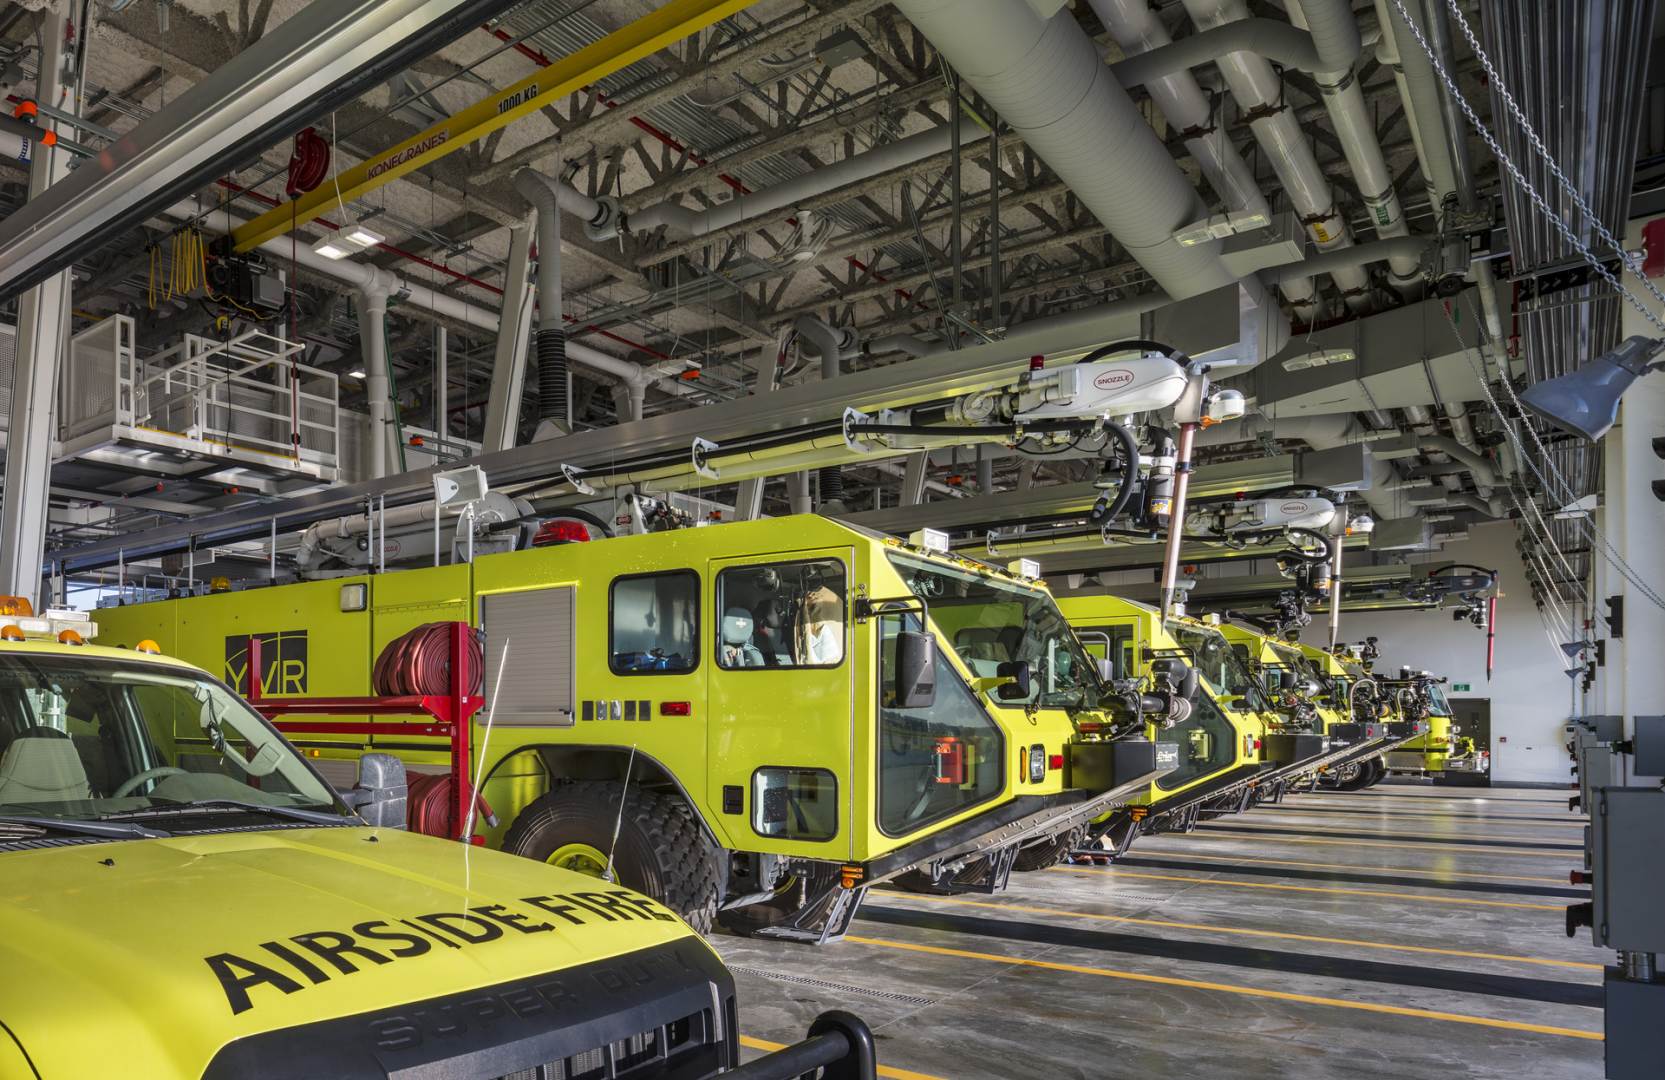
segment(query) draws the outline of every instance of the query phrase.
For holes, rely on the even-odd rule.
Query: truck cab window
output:
[[[837,558],[728,568],[717,574],[716,603],[722,617],[716,662],[725,670],[792,667],[835,667],[843,662],[845,647],[846,574],[842,563]]]
[[[698,613],[699,576],[691,570],[621,577],[612,582],[610,600],[609,651],[610,669],[616,674],[671,674],[691,672],[698,664]]]
[[[903,709],[895,706],[896,642],[900,630],[919,631],[919,618],[911,613],[880,618],[880,663],[878,755],[879,778],[878,825],[887,836],[902,836],[998,795],[1002,787],[1003,738],[999,729],[941,650],[936,655],[936,690],[934,703],[922,708]]]

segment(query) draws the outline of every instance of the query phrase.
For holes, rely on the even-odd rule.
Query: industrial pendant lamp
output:
[[[1570,373],[1535,384],[1520,395],[1521,403],[1531,412],[1559,428],[1593,441],[1605,434],[1616,422],[1620,398],[1636,378],[1653,370],[1652,359],[1665,349],[1665,340],[1633,335],[1610,351]]]

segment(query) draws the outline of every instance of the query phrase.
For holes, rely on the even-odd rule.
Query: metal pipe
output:
[[[955,142],[955,124],[946,124],[863,152],[760,191],[737,197],[704,210],[695,210],[667,201],[625,216],[621,228],[631,232],[648,232],[663,226],[674,238],[697,238],[722,229],[730,228],[772,212],[793,207],[798,201],[919,162],[933,156],[950,152]],[[988,137],[987,130],[978,129],[959,138],[962,145]]]
[[[1327,41],[1340,38],[1340,46],[1324,48],[1325,70],[1313,72],[1335,131],[1378,238],[1385,238],[1409,235],[1409,227],[1354,68],[1359,52],[1358,26],[1348,0],[1289,0],[1289,17],[1297,27],[1317,26],[1316,35]],[[1403,294],[1420,284],[1420,261],[1412,255],[1397,255],[1389,260],[1394,287]]]
[[[388,474],[389,406],[389,370],[386,349],[385,324],[388,296],[387,290],[371,287],[359,292],[359,312],[361,356],[366,374],[366,391],[369,420],[369,479],[380,479]]]
[[[1252,130],[1316,248],[1325,253],[1350,247],[1354,242],[1337,206],[1335,195],[1296,116],[1284,103],[1282,81],[1265,58],[1249,52],[1233,52],[1216,57],[1217,65],[1240,109],[1247,115]],[[1250,17],[1244,0],[1184,0],[1185,7],[1198,29],[1207,29]],[[1368,278],[1358,266],[1340,265],[1331,274],[1351,311],[1362,311],[1368,303]]]
[[[1334,546],[1330,588],[1331,592],[1330,603],[1329,648],[1333,653],[1338,641],[1342,587],[1343,553],[1347,531],[1345,523],[1347,518],[1346,510],[1343,506],[1339,516],[1343,526],[1338,531]],[[1351,710],[1348,719],[1352,719]]]
[[[1159,613],[1164,620],[1172,614],[1172,601],[1177,579],[1181,546],[1183,541],[1186,504],[1196,434],[1200,425],[1195,423],[1181,424],[1175,463],[1174,488],[1169,520],[1169,527],[1162,572]]]
[[[1113,64],[1110,69],[1125,88],[1147,85],[1213,61],[1221,55],[1234,52],[1253,53],[1283,67],[1311,73],[1321,69],[1322,64],[1311,35],[1304,29],[1272,19],[1251,17],[1199,31],[1176,42],[1170,41]],[[1088,0],[1103,22],[1109,27],[1101,8],[1114,9],[1122,7],[1118,0]]]
[[[897,0],[896,6],[1052,170],[1170,296],[1186,299],[1236,281],[1237,275],[1221,260],[1219,242],[1181,246],[1174,232],[1205,217],[1207,211],[1190,182],[1126,92],[1104,66],[1097,48],[1067,9],[1043,18],[1031,4],[1008,0]]]
[[[1141,80],[1169,125],[1185,135],[1185,146],[1214,190],[1230,210],[1270,217],[1270,208],[1252,172],[1233,141],[1221,136],[1221,120],[1215,116],[1214,106],[1195,79],[1187,67]],[[1172,39],[1165,26],[1145,0],[1089,0],[1094,11],[1129,58],[1112,67],[1125,86],[1130,84],[1122,76],[1126,66],[1172,46]]]
[[[448,328],[442,324],[435,324],[433,338],[434,362],[433,384],[435,432],[442,444],[448,440],[448,390]]]
[[[1425,237],[1403,236],[1362,244],[1344,246],[1308,259],[1266,269],[1260,272],[1262,279],[1273,284],[1279,284],[1305,276],[1328,273],[1333,276],[1358,272],[1359,268],[1373,262],[1386,261],[1414,256],[1418,260],[1429,245]]]
[[[561,259],[561,211],[557,186],[533,170],[523,170],[515,175],[515,188],[537,209],[538,274],[536,284],[539,315],[536,340],[537,356],[538,415],[541,421],[550,422],[563,434],[571,430]],[[560,160],[557,154],[555,169],[560,172]]]

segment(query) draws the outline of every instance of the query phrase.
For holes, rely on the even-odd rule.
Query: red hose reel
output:
[[[331,156],[331,145],[319,135],[314,128],[308,127],[297,133],[289,162],[285,191],[291,199],[317,188],[328,174]]]

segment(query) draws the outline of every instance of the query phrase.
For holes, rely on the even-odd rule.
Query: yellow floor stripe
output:
[[[1151,874],[1111,867],[1110,872],[1116,877],[1171,881],[1203,885],[1282,891],[1298,891],[1324,894],[1353,895],[1431,903],[1554,911],[1563,911],[1566,905],[1556,905],[1403,894],[1374,890],[1305,886],[1233,881],[1172,875]],[[1088,868],[1061,866],[1053,871],[1094,874],[1105,871]]]
[[[1604,1038],[1601,1032],[1497,1019],[1431,1010],[1325,997],[1080,965],[849,935],[844,941],[885,948],[1096,976],[1128,981],[1207,990],[1252,997],[1526,1032],[1600,1041]]]
[[[1054,916],[1060,916],[1167,929],[1176,929],[1365,948],[1597,971],[1603,971],[1603,964],[1394,943],[1335,938],[1278,931],[1191,923],[1001,902],[981,901],[921,894],[887,894],[885,900],[899,899]]]
[[[1188,833],[1161,833],[1165,837],[1204,837],[1211,839],[1244,843],[1269,842],[1328,846],[1367,847],[1387,847],[1399,850],[1428,850],[1454,854],[1486,854],[1500,857],[1557,859],[1564,862],[1581,859],[1578,852],[1573,850],[1561,851],[1526,852],[1494,848],[1458,845],[1421,844],[1364,840],[1349,840],[1306,837],[1265,836],[1259,841],[1240,835],[1192,832]]]
[[[1225,862],[1342,870],[1352,870],[1423,875],[1491,881],[1568,885],[1569,878],[1495,874],[1469,873],[1454,871],[1375,866],[1364,864],[1342,864],[1325,862],[1273,859],[1250,856],[1228,855],[1211,855],[1202,853],[1163,851],[1140,847],[1136,850],[1139,857],[1164,857]]]
[[[942,1080],[942,1078],[927,1074],[879,1064],[877,1071],[879,1076],[893,1078],[893,1080]],[[747,1048],[771,1052],[782,1049],[786,1044],[761,1039],[745,1035],[739,1035],[739,1043]]]

